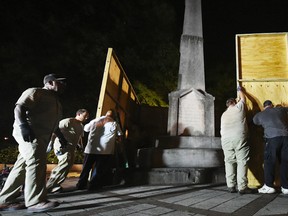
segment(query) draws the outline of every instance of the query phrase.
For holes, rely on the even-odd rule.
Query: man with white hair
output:
[[[102,187],[110,181],[109,176],[112,172],[112,162],[114,153],[115,145],[116,140],[117,136],[122,136],[122,132],[118,123],[114,119],[114,114],[113,110],[108,110],[105,116],[93,120],[84,126],[84,131],[89,133],[87,144],[84,151],[85,154],[84,159],[83,168],[78,181],[77,185],[77,189],[84,189],[88,187],[88,190],[96,190]],[[87,185],[90,171],[93,167],[92,174],[90,180],[89,185]]]

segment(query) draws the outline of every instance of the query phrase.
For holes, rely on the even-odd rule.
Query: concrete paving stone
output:
[[[177,211],[171,211],[173,212],[169,212],[162,215],[165,216],[193,216],[196,214],[192,213]]]
[[[188,191],[185,193],[183,193],[177,196],[170,197],[166,199],[163,199],[164,202],[168,202],[177,204],[185,206],[187,206],[191,205],[190,201],[188,200],[192,200],[197,196],[201,195],[205,193],[205,191],[204,191],[198,190],[200,191],[191,191],[193,192]]]
[[[65,210],[65,215],[76,214],[80,215],[85,212],[87,211],[84,209],[79,209],[71,210],[67,210],[70,208],[66,209]],[[63,210],[59,211],[61,210],[54,209],[57,211],[50,211],[44,214],[46,215],[48,214],[50,216],[62,216],[63,214]],[[34,214],[32,215],[34,216]]]
[[[129,214],[129,216],[149,216],[151,215],[147,214],[137,212],[135,213]]]
[[[123,194],[128,195],[132,197],[136,197],[140,198],[149,197],[154,195],[158,195],[162,194],[175,192],[185,190],[182,188],[177,188],[169,186],[170,187],[164,186],[166,187],[163,186],[159,187],[151,187],[153,188],[142,187],[136,190],[124,191],[113,191],[113,193]]]
[[[127,208],[137,211],[140,211],[152,208],[153,208],[157,207],[155,205],[147,204],[138,204],[134,205],[130,207]]]
[[[202,194],[204,192],[198,191],[194,192],[189,192],[189,193],[187,192],[183,194],[178,195],[169,197],[170,198],[161,199],[161,201],[169,203],[174,203],[179,202],[186,199],[190,198],[198,194]]]
[[[235,195],[234,195],[230,193],[224,192],[224,194],[222,194],[216,198],[217,197],[212,197],[208,199],[193,205],[193,207],[203,209],[212,209],[220,205],[221,204],[226,202],[234,198]]]
[[[288,215],[288,197],[283,195],[279,195],[272,201],[265,206],[266,207],[261,209],[254,215],[256,216],[260,216],[283,214]]]
[[[176,204],[182,205],[185,206],[190,206],[197,203],[201,202],[208,199],[210,197],[216,197],[220,195],[218,194],[222,192],[209,190],[205,190],[198,191],[191,193],[191,197],[187,199],[182,200],[175,203]]]
[[[236,211],[240,208],[241,208],[245,205],[256,199],[259,196],[250,194],[243,195],[239,195],[236,193],[235,192],[235,197],[232,199],[228,200],[228,201],[221,204],[210,210],[226,213],[231,213]]]
[[[58,200],[62,203],[57,207],[46,213],[28,214],[26,210],[20,210],[12,212],[0,212],[0,216],[32,216],[60,216],[64,215],[73,216],[109,216],[119,216],[123,215],[134,216],[149,216],[153,215],[170,216],[228,216],[232,215],[237,216],[277,216],[288,215],[288,197],[280,194],[252,194],[240,195],[236,193],[232,194],[227,192],[226,185],[190,185],[174,186],[176,185],[154,186],[150,185],[144,186],[122,186],[106,188],[103,190],[92,193],[85,191],[75,191],[75,184],[77,178],[72,179],[68,178],[63,185],[65,193],[53,194],[48,195],[49,200]]]
[[[201,195],[197,196],[196,198],[195,196],[195,203],[196,204],[190,205],[194,207],[199,205],[199,203],[206,202],[210,202],[208,201],[215,200],[217,197],[217,199],[222,196],[225,196],[227,193],[228,192],[208,190],[206,192]]]
[[[110,211],[108,211],[100,213],[98,214],[105,216],[121,216],[128,215],[132,213],[135,213],[136,211],[131,209],[125,208],[120,208],[122,209],[117,209]]]
[[[132,194],[149,192],[155,190],[157,191],[169,188],[174,188],[169,185],[165,185],[167,186],[143,186],[131,187],[120,189],[113,190],[114,193],[125,194]]]
[[[174,211],[175,210],[163,207],[157,207],[153,208],[142,211],[141,212],[145,214],[152,215],[162,215],[166,213]]]

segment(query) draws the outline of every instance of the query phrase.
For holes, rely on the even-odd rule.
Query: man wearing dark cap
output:
[[[275,193],[276,191],[274,187],[275,173],[275,167],[277,160],[280,162],[280,166],[281,190],[283,194],[288,194],[288,114],[288,108],[279,106],[280,107],[274,107],[272,102],[270,100],[266,100],[263,104],[264,110],[258,113],[254,116],[253,121],[256,125],[261,125],[264,129],[264,139],[265,143],[264,158],[264,183],[263,187],[258,190],[259,193]]]
[[[245,194],[254,192],[247,186],[248,181],[247,178],[247,163],[249,159],[249,147],[247,142],[248,130],[246,119],[245,107],[246,99],[245,95],[242,88],[238,87],[237,89],[240,99],[238,102],[233,98],[228,99],[226,102],[227,110],[221,115],[221,143],[224,154],[225,167],[226,177],[226,182],[229,192],[233,193],[237,192],[237,188],[240,194]]]
[[[24,91],[16,103],[14,113],[13,136],[18,143],[19,154],[17,159],[0,194],[0,210],[15,210],[27,207],[27,212],[41,212],[46,211],[59,205],[58,202],[47,201],[47,193],[45,185],[46,181],[46,149],[53,132],[57,134],[64,144],[63,135],[57,130],[59,121],[62,116],[62,107],[58,98],[58,93],[62,93],[65,87],[64,78],[61,78],[54,74],[50,74],[44,77],[44,88],[30,88]],[[19,196],[22,185],[25,185],[24,194],[25,204],[15,204],[15,199]]]

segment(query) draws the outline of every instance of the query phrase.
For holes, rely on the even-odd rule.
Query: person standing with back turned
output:
[[[102,188],[106,184],[113,179],[109,179],[112,172],[112,162],[114,153],[116,138],[122,136],[123,134],[118,123],[114,119],[114,110],[108,110],[105,116],[91,120],[89,123],[84,126],[84,131],[89,133],[87,144],[84,151],[85,155],[84,157],[83,168],[76,186],[80,190],[85,189],[87,186],[90,171],[93,168],[90,180],[88,187],[88,190],[93,191]]]
[[[248,188],[247,171],[247,165],[249,158],[249,146],[247,142],[248,132],[248,128],[246,120],[246,115],[245,108],[246,98],[242,88],[240,86],[236,89],[240,98],[238,104],[234,98],[227,99],[226,104],[227,108],[221,117],[221,143],[224,154],[225,167],[226,177],[226,181],[229,192],[233,193],[237,192],[236,185],[240,194],[253,193],[252,189]]]
[[[0,210],[18,210],[21,206],[14,203],[20,192],[21,186],[25,183],[24,193],[25,205],[28,212],[44,212],[59,205],[59,202],[47,201],[47,193],[45,185],[46,179],[46,162],[47,158],[46,151],[50,139],[53,132],[60,138],[63,145],[67,142],[59,130],[57,130],[59,121],[62,115],[62,107],[58,98],[58,94],[64,91],[66,84],[63,82],[66,78],[60,78],[54,74],[50,74],[44,77],[44,88],[30,88],[24,91],[16,103],[14,114],[15,119],[13,127],[13,135],[19,146],[19,154],[17,159],[0,194]]]
[[[281,190],[283,194],[288,194],[288,107],[273,107],[272,101],[266,100],[263,104],[264,110],[256,114],[253,119],[254,124],[261,125],[264,129],[264,140],[265,144],[264,157],[264,178],[265,184],[257,191],[260,193],[266,193],[268,194],[277,192],[274,187],[275,173],[275,168],[277,160],[279,161],[280,165]]]

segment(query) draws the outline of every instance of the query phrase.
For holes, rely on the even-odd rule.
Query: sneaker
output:
[[[244,194],[252,194],[257,193],[257,189],[254,189],[247,187],[246,188],[238,191],[240,195],[241,193],[241,195]]]
[[[14,211],[22,209],[25,209],[26,207],[24,203],[11,203],[9,204],[1,204],[0,207],[0,211]]]
[[[288,189],[281,187],[281,192],[285,195],[287,195],[288,193]]]
[[[51,201],[47,201],[45,202],[41,202],[35,205],[28,207],[27,211],[30,213],[44,212],[56,207],[60,205],[59,204],[58,202]]]
[[[262,188],[258,189],[258,192],[261,193],[271,194],[276,192],[276,190],[272,187],[267,186],[265,183]]]
[[[228,192],[232,193],[236,193],[237,191],[235,187],[229,187],[227,188]]]

